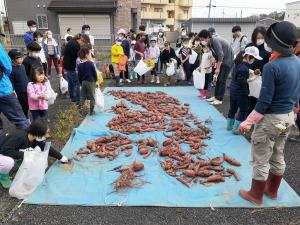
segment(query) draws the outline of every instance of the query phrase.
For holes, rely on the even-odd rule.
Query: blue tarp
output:
[[[195,184],[189,189],[174,178],[167,175],[159,165],[158,156],[153,154],[145,160],[135,150],[133,156],[126,158],[123,153],[113,162],[90,155],[84,158],[80,162],[74,161],[74,166],[70,168],[57,162],[49,169],[43,182],[37,189],[25,202],[31,204],[60,205],[74,205],[97,206],[113,205],[134,206],[155,206],[178,207],[256,207],[243,199],[237,194],[240,188],[249,189],[251,180],[252,169],[249,164],[250,154],[250,144],[244,137],[233,135],[225,129],[226,122],[224,117],[213,107],[204,101],[199,100],[196,90],[191,87],[171,87],[167,88],[157,87],[125,87],[121,90],[134,91],[163,91],[170,95],[177,97],[182,103],[189,103],[191,107],[191,112],[202,120],[211,117],[213,121],[213,138],[206,142],[210,145],[205,149],[208,157],[220,156],[224,152],[237,159],[243,164],[240,168],[233,168],[241,175],[241,181],[237,182],[234,178],[226,179],[226,182],[209,186]],[[74,130],[73,134],[63,149],[63,154],[71,158],[79,148],[85,146],[87,140],[97,138],[114,132],[107,130],[106,124],[115,114],[106,112],[92,117],[88,116],[78,128]],[[116,193],[110,194],[113,190],[113,182],[120,174],[107,171],[117,166],[132,163],[135,158],[145,163],[144,178],[148,183],[138,189],[132,189]],[[263,207],[293,207],[300,206],[300,198],[284,180],[280,188],[278,200],[274,201],[265,197]],[[166,138],[159,132],[140,135],[129,135],[133,139],[152,137],[161,142]],[[113,96],[105,95],[106,110],[117,102]],[[119,88],[107,88],[106,91],[115,90]]]

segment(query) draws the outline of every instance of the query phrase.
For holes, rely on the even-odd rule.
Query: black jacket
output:
[[[23,65],[24,65],[27,76],[29,81],[31,81],[31,69],[34,68],[42,67],[42,63],[40,58],[39,57],[37,58],[29,56],[26,56],[23,61]]]
[[[28,92],[27,91],[27,87],[29,80],[27,76],[26,71],[24,65],[20,64],[22,65],[17,65],[12,67],[12,72],[10,76],[10,79],[14,89],[17,94],[22,93]]]
[[[75,71],[76,69],[76,60],[78,56],[78,53],[80,49],[80,45],[79,44],[76,40],[72,39],[73,40],[69,41],[64,50],[64,60],[63,65],[65,70],[70,71]]]
[[[27,131],[23,130],[17,130],[6,136],[0,136],[0,154],[5,155],[3,156],[8,156],[14,159],[23,159],[25,153],[20,151],[21,149],[25,149],[30,147],[34,148],[38,145],[40,147],[42,151],[44,150],[45,142],[38,142],[36,141],[30,142],[28,138],[28,134]],[[50,147],[49,154],[49,156],[53,157],[59,160],[63,157],[62,156],[61,153],[56,150],[52,147]]]
[[[165,49],[161,52],[160,58],[162,63],[167,64],[165,63],[169,63],[171,58],[176,59],[176,57],[175,50],[172,48],[170,48],[170,51],[169,51]]]
[[[230,94],[239,95],[243,94],[248,95],[249,93],[249,88],[247,80],[249,77],[249,69],[250,65],[249,64],[245,62],[242,62],[238,64],[234,64],[233,70],[232,73],[232,79],[230,89]]]

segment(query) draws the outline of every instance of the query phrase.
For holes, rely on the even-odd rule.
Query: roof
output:
[[[291,2],[285,4],[288,5],[300,4],[300,1],[294,1],[296,2]]]
[[[199,23],[255,23],[257,22],[257,18],[192,18],[186,22]]]
[[[86,12],[91,13],[95,12],[110,13],[115,11],[116,9],[117,4],[117,0],[85,0],[87,1],[81,0],[53,0],[48,4],[48,9],[51,10],[59,12],[79,13]]]

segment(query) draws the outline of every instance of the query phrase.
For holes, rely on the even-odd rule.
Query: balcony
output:
[[[167,18],[166,23],[166,25],[170,26],[175,25],[175,18]]]
[[[141,19],[145,19],[158,20],[165,20],[169,17],[168,16],[167,12],[142,12],[141,15]]]
[[[178,0],[178,5],[182,7],[192,7],[193,5],[193,0],[180,0],[179,2]]]
[[[154,4],[161,5],[165,5],[169,4],[169,0],[141,0],[141,3],[144,4]]]
[[[179,14],[177,18],[178,20],[182,21],[186,21],[190,19],[190,15],[188,14]]]

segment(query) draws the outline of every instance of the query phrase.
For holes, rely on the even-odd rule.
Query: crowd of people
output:
[[[294,25],[288,22],[274,23],[267,31],[264,27],[256,27],[249,42],[239,25],[232,28],[233,38],[231,43],[218,35],[214,28],[204,29],[197,33],[189,33],[183,28],[176,42],[176,51],[167,40],[165,33],[162,29],[156,35],[148,35],[145,31],[145,26],[141,25],[137,34],[132,29],[127,33],[125,29],[119,29],[116,35],[115,41],[111,48],[111,69],[117,86],[129,83],[136,79],[138,84],[143,84],[147,83],[145,74],[139,74],[135,72],[135,67],[142,61],[150,60],[153,64],[150,70],[150,83],[160,84],[163,79],[163,86],[169,86],[175,80],[175,85],[184,81],[176,75],[177,71],[183,71],[185,80],[187,85],[193,85],[193,77],[199,72],[205,76],[205,83],[199,91],[199,99],[208,101],[212,105],[219,105],[223,103],[228,78],[231,74],[230,95],[230,107],[227,118],[227,129],[235,134],[242,134],[250,130],[251,126],[255,125],[254,131],[252,135],[252,154],[253,176],[251,191],[239,191],[242,197],[256,204],[261,204],[263,192],[275,199],[285,167],[283,151],[286,140],[299,110],[300,78],[300,42]],[[1,65],[0,84],[0,112],[21,131],[7,135],[2,135],[0,142],[0,183],[5,187],[9,187],[10,181],[9,172],[13,164],[13,159],[18,160],[22,159],[23,155],[19,150],[29,146],[42,145],[47,134],[48,87],[47,82],[50,77],[53,62],[58,78],[68,80],[68,93],[71,100],[81,108],[85,100],[90,100],[90,115],[94,115],[95,91],[97,80],[97,71],[94,55],[94,38],[90,33],[90,25],[83,25],[80,33],[73,36],[69,27],[60,47],[50,30],[44,34],[36,29],[36,21],[28,21],[29,31],[24,34],[24,41],[27,51],[25,57],[18,49],[12,49],[7,53],[0,45],[0,61]],[[259,77],[263,80],[259,97],[249,96],[249,84]],[[69,160],[55,150],[51,149],[49,154],[65,163]],[[167,72],[171,65],[175,67],[174,73],[175,79],[170,79],[174,75]],[[209,99],[209,92],[214,85],[214,92]],[[0,133],[4,129],[0,118]],[[299,115],[296,123],[300,127]],[[194,62],[189,59],[196,56]]]

